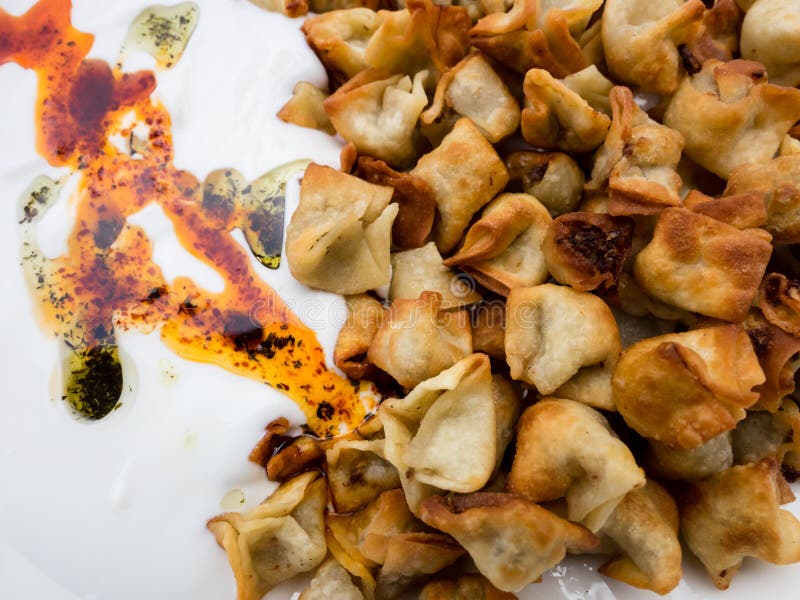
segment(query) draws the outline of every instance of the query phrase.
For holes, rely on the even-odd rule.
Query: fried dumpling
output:
[[[554,393],[557,397],[577,401],[593,408],[600,409],[610,412],[616,412],[616,408],[614,403],[611,382],[615,360],[609,360],[606,364],[597,366],[583,367],[572,377],[558,388]]]
[[[336,132],[324,110],[323,102],[329,95],[319,88],[308,82],[301,81],[296,84],[293,90],[291,99],[282,107],[277,116],[282,120],[299,126],[318,130],[332,135]]]
[[[547,208],[554,217],[576,210],[581,200],[585,178],[583,172],[574,159],[567,154],[559,152],[546,153],[527,151],[519,151],[506,156],[504,161],[509,171],[511,181],[520,183],[522,191],[535,197]]]
[[[505,346],[504,342],[505,332],[505,302],[499,301],[479,303],[472,311],[472,325],[473,347],[474,352],[478,352],[486,354],[493,358],[500,360],[505,360]]]
[[[505,347],[512,378],[535,386],[541,394],[550,394],[576,374],[581,367],[592,366],[615,360],[621,348],[619,334],[615,320],[608,306],[597,296],[554,284],[545,284],[535,287],[513,289],[508,296]]]
[[[423,292],[417,300],[396,299],[386,311],[380,327],[369,346],[367,357],[370,362],[389,374],[399,383],[406,388],[414,387],[423,380],[430,379],[472,353],[472,339],[469,315],[463,310],[441,311],[442,298],[438,292]]]
[[[390,230],[398,209],[396,204],[390,204],[392,188],[373,185],[325,166],[311,164],[306,171],[301,184],[299,205],[293,214],[287,229],[286,253],[292,275],[300,282],[311,287],[345,295],[364,292],[389,283]]]
[[[532,69],[526,73],[524,83],[525,105],[521,117],[521,132],[526,141],[533,146],[548,149],[558,149],[570,152],[585,152],[596,149],[603,141],[610,124],[610,119],[602,112],[594,108],[582,97],[548,72],[542,69]]]
[[[307,18],[301,26],[309,45],[323,63],[329,75],[331,88],[335,88],[368,67],[364,57],[364,52],[366,45],[381,23],[381,17],[374,11],[367,8],[353,8],[333,11]]]
[[[366,353],[383,320],[384,309],[380,302],[365,293],[346,297],[347,318],[339,334],[334,351],[334,364],[345,372],[348,377],[358,380],[365,377],[370,367],[369,363],[366,359]]]
[[[771,323],[757,309],[752,309],[743,323],[751,341],[766,379],[764,383],[755,388],[759,395],[758,408],[773,412],[779,408],[782,399],[795,391],[795,374],[800,366],[797,357],[800,352],[800,339]],[[762,302],[762,307],[767,303]]]
[[[512,194],[506,193],[499,196],[484,208],[479,219],[468,230],[462,246],[455,255],[443,262],[447,266],[459,266],[490,290],[505,296],[511,289],[542,284],[549,278],[541,245],[552,219],[546,208],[535,198],[527,194]]]
[[[684,197],[683,206],[693,211],[710,217],[739,229],[745,229],[764,226],[767,221],[767,213],[762,193],[749,191],[740,194],[715,198],[710,197],[697,190],[693,189]]]
[[[309,472],[298,476],[281,486],[261,504],[247,513],[226,513],[210,519],[207,526],[226,553],[236,579],[238,600],[258,600],[271,588],[295,575],[309,571],[321,563],[326,556],[325,529],[323,513],[327,500],[325,481],[315,472]]]
[[[440,77],[432,104],[420,117],[423,122],[429,124],[440,118],[446,106],[459,115],[471,119],[490,142],[495,144],[515,131],[519,125],[520,117],[520,108],[503,81],[481,53],[472,53]]]
[[[639,341],[623,351],[615,370],[612,382],[617,409],[628,425],[644,437],[659,441],[672,448],[693,449],[732,428],[745,416],[745,410],[757,402],[759,395],[753,388],[764,382],[764,375],[747,333],[740,324],[730,324],[659,336]]]
[[[495,408],[496,442],[496,453],[495,470],[499,467],[506,449],[514,438],[517,421],[522,411],[522,400],[520,395],[511,383],[504,377],[497,374],[492,374],[492,392]]]
[[[450,309],[473,304],[481,300],[481,296],[466,282],[458,278],[456,273],[445,267],[434,242],[430,242],[420,248],[391,254],[392,277],[389,292],[389,300],[394,301],[400,299],[417,299],[425,290],[439,293],[442,298],[441,308]]]
[[[557,218],[550,224],[542,246],[547,267],[554,279],[579,291],[608,290],[617,286],[623,267],[631,251],[634,228],[634,222],[628,217],[617,217],[604,214],[585,212],[571,212]]]
[[[407,75],[388,75],[378,70],[365,70],[355,76],[324,101],[324,108],[334,128],[347,141],[353,143],[358,152],[384,161],[392,166],[405,167],[413,163],[418,156],[421,140],[416,128],[419,117],[428,102],[424,84],[429,72],[422,71],[415,74],[413,80]]]
[[[395,467],[385,460],[383,451],[384,440],[379,438],[374,440],[359,440],[343,439],[335,441],[325,452],[327,479],[333,505],[337,512],[342,513],[357,511],[376,498],[383,492],[400,486],[399,476]]]
[[[496,412],[489,359],[485,355],[473,354],[433,378],[422,382],[403,399],[394,398],[386,400],[380,405],[379,413],[384,424],[386,438],[385,453],[387,459],[398,469],[409,506],[416,515],[421,500],[439,490],[467,493],[481,489],[489,479],[494,469],[496,460]]]
[[[490,201],[508,183],[508,173],[502,161],[494,149],[471,120],[463,118],[457,121],[453,129],[442,141],[441,145],[422,157],[411,172],[426,181],[433,189],[439,214],[434,226],[434,239],[440,252],[447,253],[456,246],[474,213]]]
[[[614,87],[609,94],[613,118],[603,145],[597,154],[588,189],[599,189],[607,182],[609,190],[609,212],[614,215],[637,214],[656,214],[665,207],[681,205],[680,193],[682,181],[676,170],[684,144],[683,135],[654,121],[635,103],[632,92],[626,87]]]
[[[436,532],[421,532],[417,533],[399,533],[388,538],[386,557],[377,576],[376,597],[389,600],[400,597],[416,582],[436,573],[449,566],[465,554],[465,550],[449,536]]]
[[[585,528],[561,518],[541,507],[513,494],[495,493],[477,493],[447,498],[432,496],[423,501],[420,508],[421,519],[427,524],[451,535],[467,550],[478,569],[494,586],[503,591],[515,592],[539,578],[542,573],[559,563],[567,552],[580,553],[597,546],[597,538]]]
[[[644,0],[606,0],[602,21],[602,33],[606,62],[610,72],[616,79],[638,86],[645,91],[668,95],[676,91],[681,75],[681,68],[678,46],[689,39],[691,26],[702,18],[705,7],[701,0],[662,0],[655,2]]]
[[[648,294],[659,300],[677,307],[720,319],[737,322],[744,318],[757,291],[772,252],[772,245],[760,236],[750,231],[742,231],[709,217],[684,208],[668,208],[661,212],[651,242],[637,254],[634,264],[634,273],[637,281]]]
[[[499,590],[484,577],[478,574],[465,574],[453,579],[437,579],[425,585],[420,593],[419,600],[515,600],[517,595]]]
[[[506,33],[512,31],[534,25],[537,9],[539,4],[538,0],[513,0],[507,10],[503,10],[491,13],[479,21],[470,31],[470,36]]]
[[[664,117],[664,124],[680,132],[685,138],[684,153],[695,162],[723,178],[728,178],[737,166],[747,163],[764,163],[773,158],[787,132],[800,118],[800,90],[768,84],[766,71],[760,63],[740,60],[725,63],[710,58],[696,75],[684,78],[668,105]]]
[[[714,0],[713,5],[704,12],[702,20],[693,27],[692,33],[685,45],[678,47],[684,67],[690,75],[699,71],[705,61],[712,58],[724,61],[732,60],[739,52],[739,39],[744,13],[734,0]]]
[[[363,594],[353,583],[349,574],[334,558],[330,557],[321,564],[312,578],[308,586],[300,595],[298,600],[363,600]]]
[[[748,163],[735,168],[731,174],[724,192],[725,196],[735,196],[747,193],[762,195],[767,214],[767,222],[765,228],[773,237],[775,243],[788,244],[800,242],[800,155],[790,155],[783,157],[779,157],[765,163]]]
[[[751,60],[756,60],[765,66],[770,80],[778,84],[792,87],[800,84],[800,0],[758,0],[748,9],[742,24],[740,44],[742,57]]]
[[[727,589],[745,557],[751,556],[775,564],[788,564],[800,561],[800,523],[792,513],[779,508],[781,504],[794,499],[775,462],[767,460],[742,466],[735,466],[708,479],[692,484],[679,499],[681,530],[689,549],[700,559],[718,589]]]
[[[733,465],[734,457],[731,432],[727,431],[696,447],[687,449],[673,448],[654,440],[650,440],[645,455],[645,459],[648,472],[661,479],[692,481],[703,479],[726,469]]]
[[[678,510],[674,500],[664,488],[652,480],[647,480],[645,485],[628,493],[618,505],[600,532],[611,539],[621,555],[613,558],[600,567],[600,573],[639,588],[650,590],[659,594],[666,594],[677,586],[682,576],[681,560],[682,556],[681,546],[678,540],[679,520]]]
[[[566,498],[570,520],[582,523],[592,531],[598,531],[626,494],[645,484],[645,477],[627,446],[614,434],[605,418],[596,410],[575,401],[556,398],[546,398],[525,410],[518,424],[517,447],[507,485],[508,490],[537,503]]]
[[[780,464],[789,448],[794,443],[793,418],[792,401],[787,399],[781,409],[771,413],[759,410],[749,411],[747,417],[737,425],[736,429],[732,433],[732,450],[735,464],[742,465],[753,463],[768,459]]]
[[[793,336],[800,337],[800,282],[789,278],[780,273],[771,273],[766,276],[761,284],[759,292],[759,305],[765,318],[771,323]]]

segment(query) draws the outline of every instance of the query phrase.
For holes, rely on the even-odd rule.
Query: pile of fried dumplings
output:
[[[453,3],[410,0],[389,6],[382,0],[252,0],[293,17],[313,11],[301,28],[329,76],[328,90],[300,81],[278,117],[343,138],[340,169],[311,163],[302,179],[299,205],[288,226],[285,251],[293,277],[309,287],[344,295],[349,315],[335,347],[334,362],[350,379],[375,381],[384,397],[376,412],[356,430],[329,440],[294,434],[285,418],[272,422],[251,455],[280,486],[250,512],[220,514],[207,524],[232,564],[240,600],[257,600],[281,582],[301,573],[313,573],[301,600],[418,598],[460,600],[512,598],[569,554],[603,554],[602,575],[664,595],[681,581],[683,552],[696,555],[717,588],[727,589],[747,556],[779,565],[800,562],[800,521],[780,506],[795,499],[788,483],[800,477],[800,411],[795,390],[800,344],[800,0],[464,0]]]

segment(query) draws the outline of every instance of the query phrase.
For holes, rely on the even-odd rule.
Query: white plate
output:
[[[122,409],[91,426],[75,422],[50,396],[57,347],[36,326],[19,264],[19,239],[15,219],[17,198],[37,174],[60,174],[35,153],[33,111],[36,87],[35,75],[11,64],[0,67],[0,190],[3,199],[0,223],[0,280],[3,286],[0,338],[6,344],[0,364],[2,418],[0,422],[0,598],[131,600],[218,600],[235,597],[233,578],[224,553],[204,527],[206,519],[224,510],[219,502],[229,490],[242,490],[248,507],[260,501],[270,488],[261,471],[245,459],[267,422],[282,414],[299,423],[301,415],[292,403],[261,385],[212,366],[187,362],[167,350],[155,335],[128,333],[120,337],[126,375],[133,384]],[[158,94],[172,114],[177,165],[201,178],[217,167],[235,167],[250,179],[283,162],[304,157],[337,167],[340,143],[324,134],[284,124],[274,116],[299,79],[324,84],[324,73],[299,32],[301,22],[265,12],[242,0],[202,0],[198,26],[183,58],[173,70],[158,74]],[[593,570],[600,562],[572,559],[520,596],[524,598],[647,598],[655,596],[601,577]],[[133,16],[150,3],[145,1],[76,0],[72,20],[77,28],[97,35],[91,55],[113,61]],[[311,291],[292,281],[285,264],[277,273],[259,270],[307,323],[315,327],[329,353],[343,317],[341,299]],[[763,594],[774,600],[797,598],[800,567],[776,567],[748,560],[729,591],[718,597],[739,600]],[[213,285],[213,277],[178,247],[167,221],[152,209],[139,217],[163,255],[161,265],[170,276],[184,272]],[[41,225],[49,253],[57,254],[68,230],[69,204],[65,199]],[[687,580],[668,597],[677,600],[711,597],[718,594],[692,561],[687,561]],[[14,14],[25,12],[31,1],[3,0],[4,8]],[[299,584],[294,581],[270,593],[269,598],[288,598]],[[142,54],[128,68],[150,67],[153,61]]]

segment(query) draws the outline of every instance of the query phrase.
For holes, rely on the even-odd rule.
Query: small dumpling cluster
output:
[[[601,574],[662,595],[672,591],[682,578],[682,546],[698,558],[717,587],[726,589],[747,556],[782,565],[800,561],[800,522],[781,506],[794,498],[788,483],[800,476],[800,411],[794,385],[800,347],[800,17],[798,0],[453,0],[400,0],[392,7],[379,0],[258,1],[292,15],[314,11],[301,28],[329,75],[329,90],[300,82],[279,117],[345,139],[340,169],[312,164],[302,179],[299,206],[287,227],[286,254],[294,278],[311,287],[344,295],[349,315],[336,344],[334,362],[349,378],[375,381],[385,396],[376,413],[357,430],[330,440],[288,435],[288,421],[273,421],[251,456],[280,487],[251,512],[222,514],[208,523],[236,573],[239,599],[257,599],[282,580],[316,570],[300,599],[390,599],[413,592],[423,599],[509,599],[569,554],[605,554]]]

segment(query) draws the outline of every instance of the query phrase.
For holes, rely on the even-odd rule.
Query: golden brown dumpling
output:
[[[550,212],[553,217],[576,210],[582,195],[585,178],[583,172],[573,158],[566,154],[558,152],[547,153],[527,151],[519,151],[506,156],[504,160],[509,171],[511,182],[519,181],[523,191],[537,198]]]
[[[552,218],[546,208],[535,198],[527,194],[506,194],[499,196],[483,209],[480,219],[468,229],[462,246],[455,255],[443,262],[447,266],[459,266],[490,290],[505,296],[511,289],[541,284],[547,280],[548,274],[542,250],[542,242]]]
[[[263,503],[247,513],[226,513],[210,519],[207,526],[226,553],[236,579],[237,589],[237,600],[258,600],[272,587],[300,573],[308,572],[322,562],[326,554],[325,529],[323,513],[327,500],[325,481],[315,472],[308,472],[283,484]]]
[[[710,217],[739,229],[745,229],[764,226],[767,221],[767,214],[763,194],[759,192],[749,192],[718,198],[712,198],[697,190],[690,190],[683,200],[684,207],[696,212]]]
[[[383,320],[384,309],[380,302],[366,294],[359,294],[345,298],[347,310],[347,318],[339,334],[334,351],[334,364],[345,372],[347,376],[353,379],[361,379],[367,374],[370,365],[366,358],[366,353]]]
[[[422,71],[414,75],[413,80],[407,75],[393,75],[388,77],[380,70],[365,70],[355,76],[324,101],[324,108],[334,128],[347,142],[352,142],[358,152],[384,161],[392,166],[407,167],[418,158],[421,141],[416,126],[420,115],[427,103],[424,83],[428,75],[427,71]]]
[[[659,441],[673,448],[693,449],[732,428],[745,416],[745,409],[756,403],[759,395],[752,388],[764,382],[764,375],[747,333],[740,324],[730,324],[653,337],[636,343],[624,350],[615,369],[612,382],[617,409],[630,427],[645,437]]]
[[[685,449],[673,448],[654,440],[649,440],[645,458],[647,468],[649,473],[661,479],[693,481],[703,479],[726,469],[733,465],[734,457],[731,432],[727,431],[694,448]]]
[[[378,574],[375,597],[389,599],[402,597],[403,593],[417,581],[425,578],[451,565],[465,554],[464,549],[450,537],[437,532],[421,532],[417,533],[402,533],[394,535],[388,539],[386,557]]]
[[[800,118],[800,90],[778,86],[767,82],[766,70],[760,63],[738,60],[725,63],[710,58],[696,75],[684,79],[670,101],[664,116],[664,124],[680,132],[685,138],[684,153],[695,162],[723,178],[728,178],[737,166],[747,163],[764,163],[773,158],[787,132]]]
[[[381,325],[370,344],[367,357],[370,362],[389,374],[404,387],[409,388],[436,375],[472,353],[472,339],[469,315],[464,311],[441,311],[441,295],[436,292],[423,292],[417,300],[395,300],[386,311]]]
[[[517,595],[499,590],[480,574],[466,574],[453,579],[438,579],[425,585],[420,594],[419,600],[515,600]]]
[[[577,401],[593,408],[600,409],[610,412],[616,412],[613,396],[611,381],[616,360],[610,360],[604,365],[583,367],[572,377],[558,388],[554,393],[556,397]]]
[[[797,86],[800,82],[800,0],[757,0],[747,11],[742,25],[740,45],[743,58],[760,62],[767,68],[769,79],[775,83],[787,86]]]
[[[800,337],[800,282],[789,278],[780,273],[769,273],[762,282],[759,291],[759,304],[764,316],[769,322],[795,337]]]
[[[359,510],[372,501],[384,491],[400,487],[399,476],[395,467],[384,459],[384,440],[379,438],[372,440],[344,439],[337,440],[325,451],[326,473],[333,506],[340,513],[347,513]]]
[[[592,294],[576,291],[568,287],[551,284],[544,284],[536,287],[513,289],[508,296],[505,347],[512,378],[534,385],[541,394],[550,394],[577,373],[580,368],[615,360],[621,348],[619,334],[614,318],[605,302]]]
[[[299,206],[293,214],[286,233],[286,253],[292,275],[296,280],[310,287],[345,295],[364,292],[389,283],[390,230],[398,209],[396,204],[390,204],[393,189],[371,184],[326,166],[311,164],[306,171],[301,185]]]
[[[615,78],[627,83],[636,85],[647,91],[665,95],[673,93],[678,86],[681,74],[678,46],[688,40],[692,25],[702,17],[705,7],[701,0],[661,0],[657,2],[646,0],[606,0],[602,21],[602,34],[606,61],[610,72]]]
[[[421,158],[411,173],[426,181],[433,189],[439,215],[434,227],[434,239],[441,253],[447,253],[455,247],[475,212],[489,202],[508,183],[508,173],[499,156],[472,121],[463,117],[457,121],[453,129],[434,150]]]
[[[742,231],[711,218],[683,208],[668,208],[661,213],[651,241],[637,256],[634,263],[634,273],[637,281],[648,294],[668,304],[716,318],[737,322],[744,318],[756,293],[772,252],[772,244],[750,231]]]
[[[774,412],[780,406],[781,400],[795,390],[795,374],[800,364],[797,359],[800,348],[800,339],[786,332],[779,327],[771,323],[757,309],[752,309],[743,323],[751,340],[753,347],[765,376],[766,381],[755,389],[759,394],[758,408]]]
[[[469,553],[479,571],[497,588],[504,591],[518,591],[538,578],[543,572],[559,563],[568,551],[579,553],[597,546],[597,538],[585,528],[565,520],[539,506],[512,494],[492,493],[477,493],[445,499],[440,496],[432,496],[423,501],[420,508],[421,519],[427,524],[453,536]]]
[[[800,561],[800,524],[793,514],[779,508],[781,504],[794,499],[775,462],[767,460],[743,466],[735,466],[706,480],[692,484],[679,500],[682,533],[689,548],[700,560],[718,588],[727,589],[745,557],[750,556],[776,564],[788,564]]]
[[[300,595],[298,600],[363,600],[364,596],[358,588],[354,585],[348,572],[333,558],[329,557],[320,565],[308,586]]]
[[[621,554],[604,564],[599,570],[603,574],[636,587],[650,590],[659,594],[666,594],[677,586],[682,576],[681,560],[682,556],[681,546],[678,540],[679,516],[675,502],[666,490],[654,481],[648,479],[645,485],[628,493],[618,505],[603,527],[601,533],[610,538]]]
[[[330,134],[334,134],[335,130],[325,112],[323,105],[324,100],[328,97],[327,93],[310,83],[302,81],[296,84],[293,90],[291,99],[279,110],[278,117],[283,121],[304,127],[318,130]]]
[[[493,301],[478,304],[472,312],[473,351],[483,353],[500,360],[505,360],[505,346],[504,342],[505,332],[505,303],[500,301]]]

